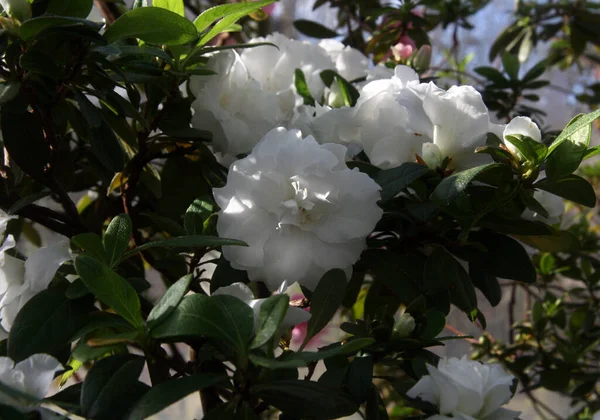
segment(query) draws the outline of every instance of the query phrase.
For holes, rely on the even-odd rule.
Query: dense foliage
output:
[[[368,419],[403,418],[515,419],[520,414],[503,407],[519,389],[528,394],[540,386],[572,397],[575,418],[590,418],[600,407],[598,390],[600,265],[594,217],[596,169],[578,170],[582,162],[600,152],[589,144],[599,110],[575,116],[560,133],[541,132],[542,111],[522,101],[536,101],[545,68],[595,57],[584,46],[597,43],[597,11],[585,2],[543,6],[520,1],[515,21],[491,47],[490,58],[501,57],[502,70],[485,66],[474,70],[485,79],[479,86],[464,85],[461,68],[432,72],[428,32],[438,26],[471,28],[470,18],[487,2],[404,2],[396,7],[373,1],[317,1],[314,7],[337,7],[340,27],[331,29],[306,19],[294,23],[298,30],[322,41],[312,44],[265,32],[271,0],[221,4],[210,8],[177,0],[136,1],[133,7],[103,3],[104,23],[91,19],[92,0],[2,0],[0,41],[0,121],[3,151],[0,178],[0,316],[5,337],[0,346],[0,417],[22,419],[55,412],[93,419],[143,419],[198,391],[206,418],[337,418],[359,412]],[[443,334],[452,305],[484,330],[487,323],[477,291],[493,306],[500,304],[503,286],[526,291],[531,308],[523,321],[512,318],[514,337],[506,344],[486,333],[475,347],[475,357],[492,364],[440,357],[431,350],[464,336]],[[522,70],[535,44],[554,38],[548,59]],[[314,346],[325,329],[338,329],[340,339]],[[561,226],[565,198],[577,215]],[[59,374],[61,390],[47,396],[54,375]],[[48,230],[54,233],[48,246],[37,249]],[[299,340],[292,332],[302,325],[305,333]],[[579,99],[594,105],[593,94]],[[139,378],[146,367],[151,381]],[[185,11],[197,13],[191,22]]]

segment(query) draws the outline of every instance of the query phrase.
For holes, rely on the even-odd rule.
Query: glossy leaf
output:
[[[320,39],[329,38],[333,38],[339,36],[335,31],[328,28],[324,26],[319,23],[312,21],[303,19],[299,19],[294,21],[294,26],[296,30],[307,36]]]
[[[258,324],[255,336],[250,348],[258,348],[269,342],[280,329],[281,324],[284,319],[289,307],[289,297],[285,294],[281,294],[270,297],[260,305]]]
[[[192,275],[186,275],[169,287],[165,293],[156,304],[148,316],[147,321],[148,328],[152,328],[159,324],[164,320],[172,313],[182,300],[189,289],[189,286],[192,280]]]
[[[132,222],[128,215],[124,214],[120,214],[112,219],[106,231],[103,236],[103,245],[110,265],[114,265],[119,260],[123,253],[127,250],[132,232]]]

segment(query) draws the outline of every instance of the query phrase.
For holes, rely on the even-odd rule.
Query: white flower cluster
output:
[[[210,131],[213,135],[213,144],[217,152],[235,156],[249,152],[268,131],[279,126],[292,126],[300,109],[301,99],[296,92],[294,84],[295,69],[300,69],[304,74],[309,91],[314,98],[319,99],[327,95],[334,105],[339,97],[334,85],[330,93],[319,74],[325,70],[334,70],[348,81],[363,78],[389,77],[392,72],[382,66],[370,71],[367,58],[360,52],[333,40],[323,40],[318,46],[309,42],[290,39],[280,34],[276,33],[263,38],[256,38],[249,43],[269,43],[274,44],[246,49],[240,54],[234,51],[219,52],[208,61],[208,68],[217,72],[216,76],[199,76],[191,79],[190,88],[196,99],[192,105],[195,112],[192,123],[194,127]]]
[[[213,192],[221,211],[217,228],[220,236],[245,240],[249,247],[224,247],[224,254],[234,268],[246,270],[251,280],[264,281],[272,291],[284,281],[296,282],[312,290],[327,270],[338,267],[349,272],[365,247],[365,238],[371,233],[383,212],[378,206],[379,188],[369,177],[346,167],[344,159],[363,151],[373,165],[385,169],[420,160],[433,169],[442,167],[458,172],[492,161],[488,155],[475,153],[475,148],[485,145],[489,133],[495,133],[516,158],[523,158],[507,137],[516,133],[541,142],[541,133],[536,124],[526,117],[518,117],[506,125],[493,124],[480,94],[472,86],[453,86],[445,91],[432,82],[421,83],[416,72],[407,66],[397,66],[392,74],[388,68],[369,69],[367,58],[357,51],[330,40],[314,45],[275,34],[251,42],[269,42],[278,46],[259,46],[238,52],[216,53],[208,64],[218,75],[195,78],[189,85],[195,96],[193,126],[213,132],[214,149],[228,156],[250,153],[246,158],[236,161],[232,157],[227,185]],[[367,82],[356,85],[360,95],[354,107],[336,105],[335,83],[328,89],[319,75],[324,69],[334,69],[347,80],[365,78]],[[527,211],[523,217],[555,224],[564,210],[561,198],[537,191],[534,197],[549,209],[549,218]],[[294,85],[294,71],[302,69],[310,94],[318,100],[315,106],[304,105]]]
[[[500,364],[484,364],[468,360],[464,357],[460,359],[443,357],[439,362],[437,367],[426,365],[429,374],[422,377],[407,393],[407,397],[420,399],[438,407],[439,414],[428,418],[432,420],[455,419],[469,420],[512,420],[517,419],[520,413],[500,407],[509,402],[513,394],[512,388],[515,378],[507,373]]]

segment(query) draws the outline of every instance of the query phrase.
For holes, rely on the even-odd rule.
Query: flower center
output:
[[[322,211],[318,209],[317,202],[322,199],[316,194],[311,194],[308,189],[300,180],[296,179],[291,182],[293,197],[281,203],[284,211],[279,223],[280,228],[282,224],[292,224],[300,227],[309,223],[320,219],[323,215]]]

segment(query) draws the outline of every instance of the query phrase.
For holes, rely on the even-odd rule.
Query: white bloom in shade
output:
[[[438,146],[432,143],[424,143],[422,149],[422,153],[421,155],[423,159],[428,166],[433,169],[439,168],[444,159],[443,155]]]
[[[600,411],[597,411],[593,416],[592,420],[600,420]]]
[[[72,258],[69,251],[69,241],[65,240],[50,246],[41,248],[25,261],[16,258],[10,255],[6,254],[6,250],[15,246],[14,238],[10,235],[0,248],[0,307],[1,325],[5,330],[9,331],[19,310],[36,294],[47,288],[61,264]]]
[[[453,86],[447,91],[437,91],[426,94],[423,100],[423,108],[433,126],[433,134],[432,141],[439,149],[443,157],[451,157],[449,168],[460,170],[468,169],[483,164],[489,160],[488,156],[474,153],[475,149],[479,146],[485,145],[487,135],[490,124],[488,111],[479,92],[470,86]]]
[[[393,335],[397,338],[405,338],[409,337],[414,330],[416,326],[414,318],[408,313],[402,313],[396,320],[393,327]]]
[[[560,222],[561,218],[565,211],[565,201],[560,197],[543,190],[536,190],[534,193],[533,198],[539,202],[544,207],[548,213],[548,218],[541,215],[528,209],[522,214],[522,218],[533,221],[541,221],[548,224],[555,224]]]
[[[212,295],[229,295],[238,298],[251,307],[254,313],[254,329],[257,330],[259,321],[260,308],[267,299],[255,299],[251,289],[243,283],[238,282],[228,286],[222,287],[215,291]],[[296,307],[289,307],[284,319],[280,327],[281,331],[289,329],[298,324],[300,324],[309,320],[311,316],[308,312]],[[280,288],[280,292],[283,293],[282,287],[285,289],[285,281]]]
[[[537,124],[527,117],[515,117],[505,126],[501,137],[507,149],[520,159],[524,159],[521,153],[511,142],[507,140],[507,136],[512,135],[520,135],[529,137],[538,142],[541,142],[541,132]]]
[[[262,46],[246,49],[242,52],[241,57],[248,70],[251,77],[258,81],[262,89],[275,93],[279,96],[283,108],[289,110],[290,117],[296,102],[294,82],[294,74],[296,69],[302,69],[311,94],[316,100],[320,100],[324,92],[325,86],[319,75],[323,70],[336,68],[333,61],[324,49],[307,41],[300,41],[291,39],[279,33],[275,33],[263,38],[255,38],[248,43],[268,42],[275,44],[278,48],[270,46]]]
[[[246,67],[236,51],[227,51],[216,54],[210,58],[207,67],[215,71],[217,75],[193,77],[190,82],[190,89],[197,99],[191,104],[195,112],[192,121],[192,127],[209,131],[213,134],[213,144],[216,151],[235,156],[244,153],[248,153],[257,142],[270,130],[280,124],[283,119],[283,115],[280,105],[280,101],[276,94],[265,90],[250,76]],[[264,48],[276,49],[273,46]]]
[[[509,374],[498,364],[484,364],[468,360],[464,356],[462,359],[445,357],[439,360],[438,367],[427,365],[428,375],[423,376],[406,394],[411,398],[417,398],[435,405],[439,408],[440,416],[429,417],[434,419],[457,418],[467,420],[509,420],[516,419],[520,413],[500,407],[508,402],[512,396],[511,388],[515,378]]]
[[[52,356],[45,354],[35,354],[16,364],[13,360],[7,357],[0,357],[0,382],[10,387],[37,399],[43,399],[47,394],[56,373],[63,370],[63,366]],[[5,401],[6,396],[1,397],[3,403],[10,405],[11,401]]]
[[[362,52],[349,46],[346,46],[340,42],[332,39],[325,39],[320,41],[318,45],[325,50],[334,63],[336,72],[341,76],[348,81],[350,81],[367,76],[369,64],[368,59]]]
[[[0,209],[0,239],[1,241],[5,233],[6,229],[7,226],[10,221],[11,220],[16,218],[16,216],[12,216],[7,214],[7,213]]]
[[[273,291],[285,280],[290,284],[296,282],[313,290],[323,275],[332,268],[344,269],[348,275],[366,245],[366,239],[382,216],[382,211],[377,205],[380,187],[364,173],[348,169],[345,164],[346,147],[338,144],[319,145],[312,136],[302,138],[301,131],[278,128],[268,133],[247,157],[234,163],[230,169],[225,187],[212,190],[220,209],[217,226],[218,236],[243,240],[249,247],[223,246],[223,254],[234,268],[248,271],[249,278],[254,281],[263,281]]]

